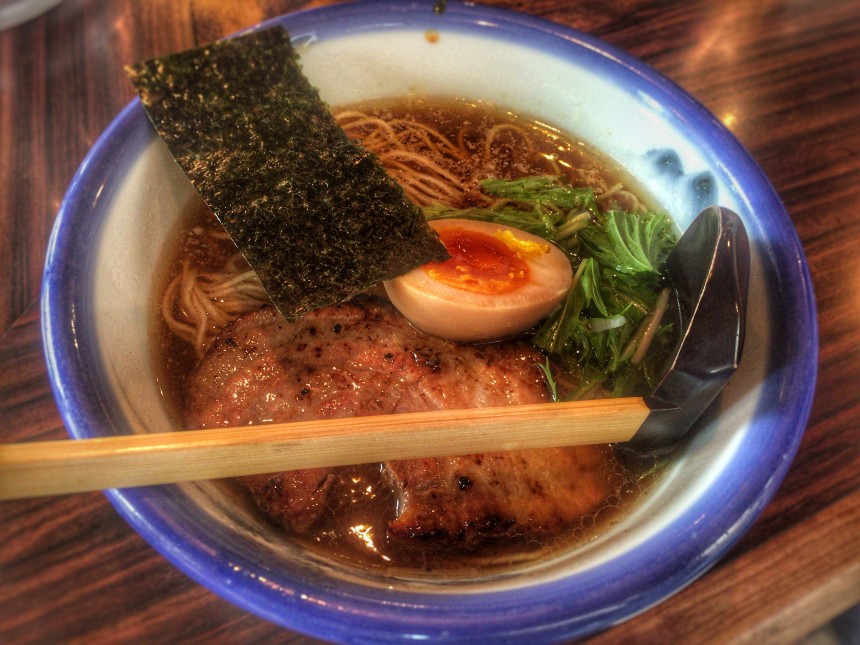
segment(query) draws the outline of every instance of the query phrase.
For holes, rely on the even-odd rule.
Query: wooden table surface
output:
[[[860,600],[860,259],[860,3],[856,0],[695,0],[675,2],[640,0],[524,1],[502,0],[486,4],[507,6],[588,32],[641,58],[680,84],[723,120],[763,167],[785,204],[805,248],[816,290],[820,327],[820,372],[811,417],[800,451],[776,497],[730,554],[701,579],[654,609],[592,639],[597,642],[793,642]],[[65,437],[65,433],[50,391],[41,346],[39,315],[40,280],[49,232],[66,188],[89,147],[134,93],[122,69],[124,64],[208,42],[266,18],[321,3],[283,0],[67,0],[47,15],[0,33],[0,432],[0,442]],[[174,569],[126,525],[100,493],[0,503],[0,643],[90,642],[314,642],[309,638],[280,629],[227,603]]]

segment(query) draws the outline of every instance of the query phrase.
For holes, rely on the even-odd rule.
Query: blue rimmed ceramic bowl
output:
[[[795,231],[765,175],[726,129],[686,93],[645,65],[585,34],[528,16],[477,6],[452,4],[439,16],[430,2],[349,4],[292,14],[260,26],[284,25],[292,35],[307,75],[331,105],[414,93],[482,100],[545,121],[595,145],[637,179],[684,228],[701,207],[715,202],[737,211],[745,221],[753,247],[750,305],[744,362],[727,389],[676,455],[662,478],[624,519],[582,547],[490,576],[470,574],[439,580],[361,570],[302,550],[209,482],[107,492],[127,521],[171,562],[208,588],[249,611],[286,627],[335,641],[364,642],[428,639],[456,642],[534,642],[567,639],[604,629],[644,610],[684,587],[715,563],[748,528],[781,483],[806,425],[813,392],[817,357],[817,330],[811,282]],[[43,285],[43,329],[50,376],[69,434],[79,438],[162,429],[170,424],[154,375],[151,334],[153,287],[178,218],[195,196],[135,100],[117,117],[89,153],[67,192],[52,235]]]

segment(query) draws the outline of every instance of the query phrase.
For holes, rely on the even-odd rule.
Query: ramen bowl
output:
[[[809,414],[817,360],[817,332],[810,280],[796,233],[766,177],[732,135],[689,95],[646,65],[586,34],[524,15],[479,6],[451,4],[438,16],[430,3],[369,3],[337,5],[283,16],[254,28],[282,25],[290,32],[307,76],[331,105],[417,94],[482,101],[543,121],[593,145],[642,185],[683,229],[703,206],[719,204],[738,212],[746,224],[752,248],[748,325],[744,358],[734,378],[670,459],[661,477],[626,514],[591,540],[557,554],[491,573],[478,570],[437,577],[367,569],[314,554],[286,537],[211,481],[107,491],[119,513],[164,557],[201,584],[248,611],[287,628],[336,641],[373,643],[420,639],[457,642],[545,642],[584,636],[627,619],[677,592],[715,564],[744,533],[776,491],[793,458]],[[161,431],[176,424],[159,391],[152,330],[155,286],[180,216],[198,198],[135,100],[119,114],[85,158],[66,195],[51,238],[43,285],[43,333],[52,386],[65,424],[74,438]]]

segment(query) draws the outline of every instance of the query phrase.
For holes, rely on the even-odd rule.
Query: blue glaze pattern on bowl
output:
[[[717,562],[750,526],[784,478],[809,417],[817,360],[817,326],[810,278],[798,237],[773,188],[750,156],[718,120],[682,90],[643,63],[591,36],[539,19],[502,10],[450,3],[442,16],[433,15],[432,2],[371,2],[331,6],[284,16],[256,28],[283,25],[291,32],[311,80],[333,104],[354,98],[348,85],[334,74],[348,68],[365,81],[362,91],[384,95],[390,86],[386,70],[427,57],[427,61],[485,51],[491,60],[532,60],[558,66],[562,81],[569,61],[577,73],[598,76],[641,121],[641,133],[619,133],[611,117],[587,109],[564,111],[548,95],[559,83],[529,96],[488,88],[504,107],[533,106],[532,115],[554,114],[615,159],[659,198],[682,227],[702,206],[717,200],[742,215],[754,246],[755,316],[741,373],[687,443],[659,489],[614,534],[561,559],[496,578],[433,583],[345,570],[295,551],[223,501],[205,483],[108,491],[108,497],[127,521],[174,565],[222,597],[277,624],[334,641],[379,643],[421,638],[453,642],[548,642],[586,635],[625,620],[680,590]],[[147,293],[140,308],[124,315],[134,274],[151,275],[169,241],[169,230],[153,213],[150,225],[159,232],[130,251],[114,248],[135,225],[121,222],[123,209],[138,202],[141,213],[179,211],[190,197],[136,100],[126,107],[95,144],[72,181],[53,229],[43,282],[43,331],[52,387],[67,429],[76,438],[142,431],[168,416],[152,409],[144,383],[151,366],[138,356],[133,338],[146,338]],[[472,81],[451,71],[452,95],[470,86],[479,94],[498,79]],[[448,87],[438,71],[416,68],[432,91]],[[439,32],[441,46],[414,43],[428,28]],[[366,64],[362,67],[337,57],[357,50]]]

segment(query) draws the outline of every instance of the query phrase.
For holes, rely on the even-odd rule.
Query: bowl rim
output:
[[[773,251],[774,279],[779,281],[775,304],[793,314],[784,325],[795,360],[790,371],[775,380],[769,375],[764,395],[773,398],[762,437],[749,437],[749,450],[732,469],[733,481],[744,481],[744,491],[708,517],[692,517],[716,498],[708,494],[656,538],[613,562],[614,574],[603,564],[576,577],[586,593],[571,599],[568,578],[489,594],[367,593],[367,588],[344,583],[322,589],[314,584],[268,572],[278,584],[262,587],[246,567],[224,572],[224,560],[182,540],[161,518],[146,514],[153,492],[150,488],[106,491],[106,495],[129,524],[168,560],[199,583],[246,610],[283,626],[332,640],[377,642],[419,635],[457,642],[483,641],[491,635],[505,642],[564,639],[594,633],[643,611],[683,588],[715,564],[751,525],[780,485],[796,452],[810,413],[817,368],[818,332],[812,283],[799,238],[775,191],[756,163],[729,131],[688,93],[646,64],[592,36],[543,19],[498,8],[448,2],[444,24],[434,24],[433,0],[406,3],[383,0],[314,8],[274,18],[241,32],[283,24],[295,38],[310,32],[323,37],[371,30],[444,28],[520,42],[534,48],[560,54],[586,51],[609,70],[621,68],[670,105],[675,117],[702,131],[709,144],[728,160],[741,195],[758,206]],[[61,206],[50,238],[43,281],[42,330],[51,386],[65,424],[73,438],[95,436],[103,386],[84,377],[93,366],[94,340],[81,330],[91,298],[84,280],[87,262],[70,251],[87,247],[97,236],[99,219],[92,214],[108,207],[121,167],[113,161],[139,146],[146,136],[145,117],[136,98],[122,110],[89,151],[72,181]],[[699,536],[710,527],[712,539],[704,544]],[[774,434],[780,441],[768,446]]]

